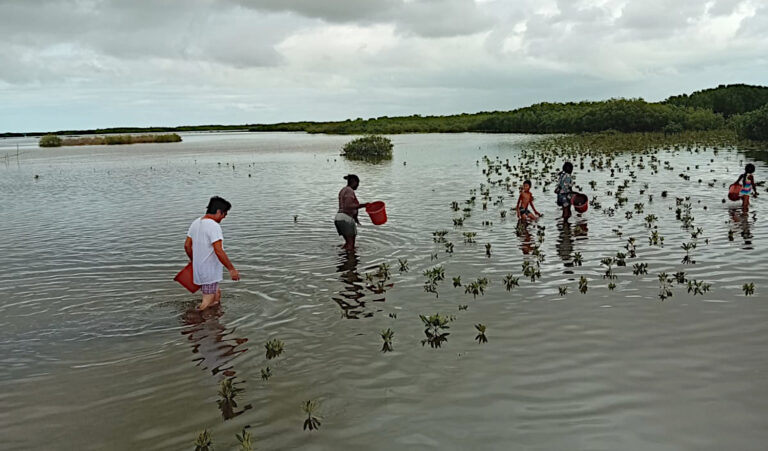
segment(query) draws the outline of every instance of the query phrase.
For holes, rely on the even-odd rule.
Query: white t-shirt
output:
[[[222,229],[218,223],[211,219],[197,218],[191,225],[187,234],[192,240],[193,246],[193,278],[195,283],[199,285],[210,284],[221,281],[223,266],[214,251],[213,243],[223,239]]]

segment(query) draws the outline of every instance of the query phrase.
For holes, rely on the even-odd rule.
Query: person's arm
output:
[[[532,210],[537,216],[541,216],[541,215],[536,209],[534,205],[533,199],[532,198],[529,204]]]
[[[755,182],[754,177],[753,175],[750,175],[752,188],[753,194],[756,198],[758,195],[756,188],[757,186]]]
[[[184,248],[187,255],[191,262],[193,259],[193,248],[192,244],[193,244],[191,237],[187,236],[185,241]]]
[[[223,248],[222,243],[223,243],[222,239],[212,243],[216,255],[221,263],[227,268],[230,274],[232,280],[239,280],[239,273],[234,267]]]
[[[516,215],[519,219],[521,215],[520,212],[520,207],[522,199],[522,194],[518,196],[518,198],[517,203],[515,208],[516,214]]]

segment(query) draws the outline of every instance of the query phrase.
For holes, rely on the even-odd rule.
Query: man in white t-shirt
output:
[[[231,207],[229,202],[219,196],[215,196],[210,199],[205,216],[194,221],[189,228],[184,248],[193,265],[193,274],[194,282],[201,286],[202,301],[197,310],[203,310],[209,307],[220,303],[221,293],[219,283],[222,279],[222,268],[227,267],[232,280],[239,281],[239,273],[234,267],[223,249],[223,237],[222,230],[219,224],[226,216]]]

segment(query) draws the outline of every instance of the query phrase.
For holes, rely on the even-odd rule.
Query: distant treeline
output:
[[[768,121],[768,87],[736,84],[695,92],[689,95],[673,96],[662,102],[647,102],[642,99],[617,99],[563,103],[542,103],[510,111],[499,111],[441,116],[420,116],[383,117],[329,122],[298,122],[246,125],[213,125],[177,127],[121,128],[90,130],[58,131],[58,135],[79,134],[217,131],[290,132],[302,131],[312,133],[343,134],[455,133],[468,132],[493,133],[574,133],[607,131],[676,133],[691,130],[712,130],[731,128],[744,138],[768,141],[768,133],[765,126]],[[0,136],[22,136],[19,134],[5,134]]]

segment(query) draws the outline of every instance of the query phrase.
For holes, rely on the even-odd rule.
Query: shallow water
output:
[[[504,187],[491,187],[492,199],[503,194],[505,203],[481,208],[480,184],[486,183],[484,156],[517,165],[522,146],[538,138],[524,135],[394,135],[395,159],[382,165],[343,161],[337,152],[348,137],[295,134],[189,134],[178,144],[36,149],[32,140],[0,140],[0,185],[4,209],[0,257],[0,450],[23,450],[52,445],[57,449],[165,450],[190,448],[200,430],[210,429],[217,449],[236,449],[235,434],[248,424],[259,449],[549,449],[763,450],[768,439],[768,347],[768,265],[763,200],[756,198],[748,215],[721,200],[744,164],[757,158],[735,150],[659,151],[675,170],[632,169],[637,176],[625,191],[628,202],[610,218],[605,211],[616,201],[605,193],[629,177],[628,168],[611,179],[609,172],[576,167],[576,183],[603,205],[561,225],[552,195],[536,182],[533,191],[543,227],[541,278],[534,283],[522,276],[521,262],[533,260],[537,226],[517,231],[513,211],[503,220],[499,212],[515,206]],[[229,199],[234,207],[223,223],[225,247],[243,279],[223,282],[223,308],[201,316],[192,310],[197,300],[170,279],[186,262],[183,245],[186,229],[214,193]],[[344,173],[360,174],[360,201],[384,200],[390,221],[379,228],[363,218],[356,255],[342,254],[332,221]],[[702,227],[692,264],[683,264],[681,244],[693,239],[675,218],[676,197],[689,196],[695,227]],[[438,313],[456,316],[440,349],[422,345],[424,330],[418,315]],[[674,283],[672,298],[660,301],[657,274],[664,271],[711,283],[711,291],[699,296]],[[630,236],[636,238],[637,257],[614,269],[616,288],[609,291],[600,259],[620,252]],[[237,396],[237,408],[222,412],[217,405],[219,382],[232,377],[244,391]],[[479,190],[472,215],[461,229],[453,228],[451,202],[469,200],[471,188]],[[482,276],[491,279],[485,295],[475,298],[450,283],[459,274],[465,283]],[[320,431],[303,431],[302,401],[319,400]],[[386,261],[393,275],[379,294],[369,287],[364,277]],[[436,295],[425,292],[423,270],[442,264],[447,274]],[[655,213],[665,247],[649,246],[645,215]],[[263,345],[270,337],[283,340],[286,351],[268,362]],[[432,237],[432,232],[445,229],[456,250],[451,256]],[[381,353],[380,330],[392,328],[394,352]],[[501,282],[508,272],[520,277],[519,286],[507,292]],[[478,322],[487,325],[488,344],[474,341]],[[648,275],[633,276],[632,264],[648,263]],[[463,244],[463,231],[476,231],[478,244]],[[745,296],[740,287],[751,281],[757,286],[754,296]],[[410,271],[398,273],[397,258],[408,259]],[[590,280],[587,294],[577,291],[581,276]],[[584,266],[571,265],[572,253],[581,252]],[[758,181],[764,178],[766,164],[756,160]],[[259,372],[268,365],[274,376],[263,382]],[[615,158],[621,168],[633,160],[627,155]],[[624,216],[642,201],[644,213]],[[486,256],[484,243],[492,243],[491,257]]]

